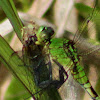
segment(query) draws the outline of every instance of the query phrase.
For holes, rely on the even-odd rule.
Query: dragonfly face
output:
[[[54,33],[54,30],[50,27],[41,26],[38,30],[37,34],[36,32],[37,39],[37,41],[38,39],[37,44],[40,44],[44,42],[51,41],[49,40],[53,37]]]

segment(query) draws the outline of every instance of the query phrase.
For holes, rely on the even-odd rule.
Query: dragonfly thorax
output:
[[[51,43],[50,44],[49,49],[52,59],[54,59],[58,61],[58,62],[62,64],[62,66],[68,66],[68,63],[72,63],[70,65],[76,64],[75,65],[79,62],[80,62],[80,55],[77,54],[77,50],[76,47],[73,42],[65,39],[55,38],[56,39],[51,39]]]

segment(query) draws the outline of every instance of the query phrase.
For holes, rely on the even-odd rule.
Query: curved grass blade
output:
[[[12,79],[6,91],[4,96],[4,100],[22,100],[22,98],[25,99],[30,96],[30,95],[28,91],[27,92],[25,88],[20,82],[20,81],[13,77],[12,78]],[[26,100],[32,100],[30,98]]]
[[[21,29],[23,26],[23,25],[19,17],[14,4],[13,1],[14,0],[0,0],[0,5],[3,10],[10,21],[12,25],[20,40],[21,40],[21,36],[22,38],[21,33]]]
[[[16,54],[15,53],[13,57],[12,55],[14,52],[5,40],[0,36],[0,55],[3,60],[6,64],[6,66],[7,64],[9,69],[13,74],[14,72],[14,74],[20,81],[25,87],[31,95],[32,95],[32,94],[29,89],[28,86],[28,82],[26,78],[26,76],[24,76],[26,73],[26,66],[25,68],[23,61],[19,58],[20,57]],[[23,73],[22,74],[20,73],[19,75],[18,70],[22,71]],[[34,91],[35,91],[34,88],[35,87],[32,87]],[[32,84],[35,84],[33,82],[32,80]],[[30,81],[32,79],[31,77]],[[30,73],[29,71],[28,73]],[[33,75],[32,77],[34,77]],[[20,65],[22,66],[19,66]]]

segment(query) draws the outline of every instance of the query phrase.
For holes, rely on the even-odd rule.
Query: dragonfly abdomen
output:
[[[97,98],[95,97],[98,97],[97,93],[95,92],[90,83],[87,76],[86,75],[84,69],[80,64],[81,56],[77,54],[77,50],[73,42],[73,41],[66,40],[62,39],[59,39],[55,38],[57,39],[53,39],[52,38],[51,43],[49,47],[50,54],[52,57],[52,59],[54,59],[58,62],[63,66],[69,69],[70,69],[71,72],[75,80],[85,89],[94,100]]]
[[[71,69],[71,73],[72,73],[74,79],[83,87],[94,100],[97,98],[95,97],[98,97],[97,93],[95,92],[90,83],[87,76],[86,75],[84,69],[80,64],[80,60],[81,56],[77,54],[77,49],[75,47],[73,42],[71,41],[70,41],[66,44],[67,43],[63,44],[66,45],[64,47],[68,49],[67,52],[69,52],[69,59],[70,57],[73,63],[73,66],[69,69]],[[66,49],[65,50],[66,52]]]
[[[96,97],[98,97],[97,93],[95,92],[89,81],[87,76],[86,75],[84,70],[83,67],[77,64],[79,66],[74,66],[71,70],[71,72],[73,76],[74,79],[86,90],[91,97],[95,100]]]

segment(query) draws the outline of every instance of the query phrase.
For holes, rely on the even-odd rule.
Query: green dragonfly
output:
[[[89,80],[86,75],[83,67],[81,64],[82,56],[87,55],[99,49],[100,49],[100,47],[94,47],[82,53],[78,53],[77,45],[80,41],[80,35],[85,32],[85,28],[86,28],[90,21],[93,21],[97,12],[98,11],[93,10],[91,14],[88,18],[84,23],[82,29],[77,32],[74,37],[73,40],[68,40],[61,38],[53,38],[54,34],[54,30],[50,27],[42,26],[35,26],[35,24],[34,22],[30,22],[28,26],[23,28],[23,50],[23,60],[27,63],[26,67],[32,72],[30,73],[34,73],[35,80],[34,80],[37,86],[38,86],[41,88],[45,88],[51,85],[53,85],[57,88],[58,88],[67,80],[68,76],[67,72],[69,71],[70,71],[74,79],[86,90],[93,100],[100,100],[99,96],[98,95],[93,88],[90,83]],[[59,80],[53,80],[52,77],[52,66],[53,68],[52,62],[56,64],[59,68]],[[98,14],[100,14],[99,11]],[[65,75],[66,77],[66,78],[64,77]],[[67,71],[66,70],[67,68]]]

